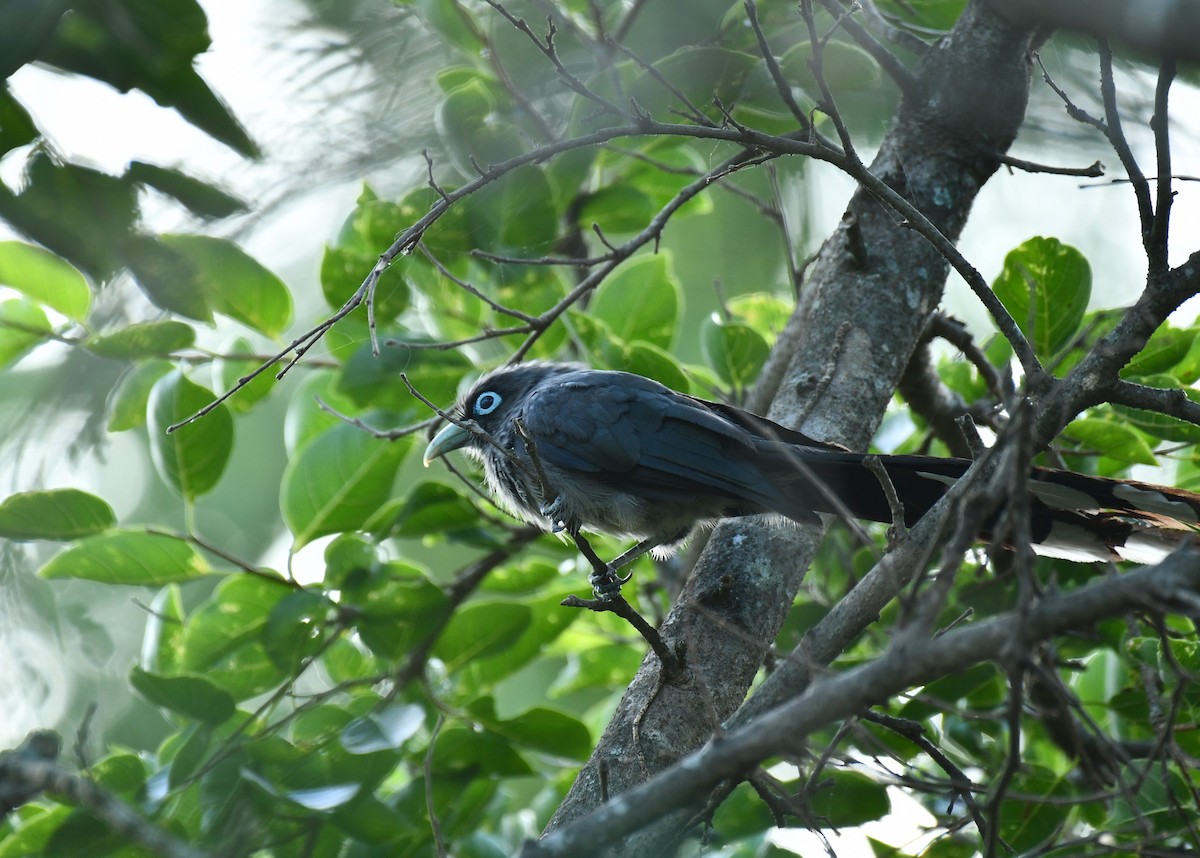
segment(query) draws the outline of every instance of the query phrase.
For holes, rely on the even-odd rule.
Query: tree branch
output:
[[[617,843],[629,834],[681,808],[695,806],[712,789],[726,779],[741,779],[751,768],[776,755],[801,747],[808,733],[911,688],[1006,654],[1026,652],[1037,642],[1125,613],[1132,605],[1157,612],[1166,610],[1194,615],[1200,613],[1200,551],[1190,544],[1157,565],[1099,581],[1072,592],[1048,597],[1027,612],[1014,612],[929,640],[901,631],[884,655],[868,664],[816,680],[803,696],[772,709],[739,729],[729,731],[649,780],[535,842],[529,840],[519,854],[525,858],[575,855]]]

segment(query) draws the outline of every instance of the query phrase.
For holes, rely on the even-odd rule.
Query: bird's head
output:
[[[461,422],[473,421],[494,437],[504,435],[513,418],[520,415],[524,403],[532,390],[549,379],[583,369],[582,365],[534,361],[528,363],[500,368],[482,377],[460,401],[455,408],[455,415]],[[479,453],[487,442],[478,435],[458,425],[451,423],[440,430],[429,443],[422,458],[426,468],[435,459],[458,448]]]

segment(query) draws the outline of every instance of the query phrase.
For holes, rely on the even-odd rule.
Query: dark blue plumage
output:
[[[818,512],[844,512],[866,520],[891,521],[891,511],[877,479],[862,465],[865,455],[826,444],[742,410],[680,394],[652,380],[628,373],[591,370],[576,364],[534,362],[495,371],[481,379],[459,404],[461,421],[472,421],[493,437],[494,445],[461,426],[448,425],[432,440],[425,453],[426,462],[461,447],[482,461],[490,489],[516,515],[550,529],[589,530],[638,539],[639,545],[614,562],[616,566],[654,547],[667,554],[694,526],[724,517],[774,512],[799,522],[816,522]],[[1194,529],[1200,516],[1200,495],[1175,489],[1038,468],[1029,475],[1031,526],[1036,549],[1075,559],[1149,559],[1149,552],[1160,554]],[[915,523],[970,466],[967,460],[921,456],[879,456],[904,506],[907,524]],[[549,490],[548,498],[515,422],[520,416],[536,449]]]

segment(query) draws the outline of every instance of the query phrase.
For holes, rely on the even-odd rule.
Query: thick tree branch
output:
[[[1085,32],[1098,37],[1117,39],[1152,55],[1197,61],[1200,57],[1200,4],[1197,0],[1053,0],[1010,0],[1007,11],[1013,18],[1030,25]]]
[[[611,798],[607,804],[549,834],[538,842],[527,842],[520,854],[526,858],[544,858],[594,852],[681,808],[692,807],[723,780],[739,778],[764,760],[802,747],[806,734],[901,692],[978,663],[1028,653],[1036,643],[1124,613],[1132,608],[1200,615],[1200,550],[1189,544],[1160,564],[1102,580],[1066,594],[1049,596],[1026,612],[1014,612],[931,639],[901,631],[883,656],[866,665],[817,680],[802,697],[772,709],[741,728],[709,740],[705,746],[636,788]]]

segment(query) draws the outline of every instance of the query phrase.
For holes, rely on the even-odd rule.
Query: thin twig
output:
[[[1022,159],[1006,154],[1001,154],[997,157],[1001,164],[1026,172],[1094,178],[1102,177],[1105,173],[1104,166],[1099,160],[1095,161],[1089,166],[1080,168],[1048,165]]]
[[[1154,226],[1154,215],[1148,183],[1131,149],[1124,133],[1116,96],[1112,51],[1106,39],[1100,38],[1098,42],[1101,76],[1101,92],[1105,109],[1107,138],[1120,159],[1135,192],[1141,225],[1143,243],[1148,253],[1152,250],[1149,243]]]
[[[1171,177],[1170,121],[1168,103],[1169,91],[1176,74],[1176,64],[1173,58],[1165,58],[1161,64],[1156,87],[1153,116],[1150,123],[1154,135],[1157,161],[1157,194],[1153,225],[1147,241],[1147,247],[1151,278],[1168,268],[1168,240],[1171,208],[1174,194]]]

